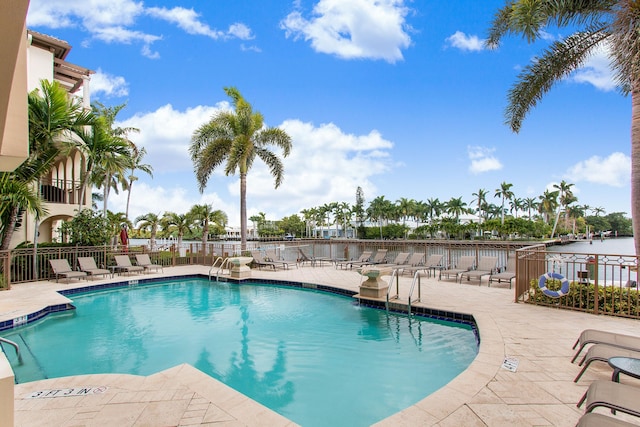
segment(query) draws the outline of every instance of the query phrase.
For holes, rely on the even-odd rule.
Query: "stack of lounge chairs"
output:
[[[594,426],[600,427],[615,426],[632,426],[636,425],[615,417],[593,412],[596,408],[608,408],[612,414],[619,412],[640,418],[640,386],[618,383],[620,370],[614,370],[611,380],[597,380],[593,381],[578,403],[577,407],[585,406],[585,413],[580,419],[577,426],[587,427]],[[577,350],[571,362],[575,362],[587,345],[591,345],[579,364],[584,366],[574,380],[575,383],[580,379],[591,363],[595,361],[606,362],[613,358],[629,358],[632,365],[637,362],[640,367],[640,337],[593,329],[585,329],[579,336],[573,347]],[[632,373],[627,374],[639,379],[640,372]],[[610,366],[616,366],[615,361],[611,360]]]

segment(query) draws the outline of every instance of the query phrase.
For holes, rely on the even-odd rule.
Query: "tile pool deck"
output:
[[[587,327],[638,335],[638,320],[607,317],[513,303],[514,292],[504,285],[488,287],[485,279],[481,285],[422,278],[422,302],[416,304],[438,309],[472,314],[477,322],[481,339],[479,354],[469,368],[440,390],[400,412],[379,422],[375,426],[574,426],[583,412],[575,406],[589,384],[595,379],[610,379],[611,371],[604,363],[593,363],[577,385],[572,381],[581,368],[570,362],[573,353],[572,346],[581,331]],[[165,426],[169,425],[294,426],[292,422],[187,365],[181,365],[147,377],[124,375],[93,375],[52,379],[16,385],[14,389],[15,426]],[[87,285],[84,280],[67,283],[43,282],[14,285],[10,291],[0,292],[0,321],[35,312],[49,305],[65,303],[69,300],[54,291]],[[306,266],[289,270],[252,270],[252,277],[327,285],[357,291],[362,277],[355,271],[336,269],[332,266],[318,267]],[[26,398],[31,392],[64,388],[107,386],[106,392],[89,396],[31,399]],[[163,272],[126,278],[131,279],[208,273],[208,266],[167,267]],[[515,373],[501,367],[505,356],[517,357],[519,364]],[[400,301],[406,301],[411,279],[405,276],[400,283]],[[88,281],[95,284],[124,280],[117,278]],[[622,381],[632,384],[638,381],[624,377]]]

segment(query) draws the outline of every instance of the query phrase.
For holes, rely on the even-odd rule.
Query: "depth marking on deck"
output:
[[[35,391],[25,396],[26,399],[43,398],[71,397],[86,396],[90,395],[103,394],[109,388],[105,386],[100,386],[98,387],[80,387]]]

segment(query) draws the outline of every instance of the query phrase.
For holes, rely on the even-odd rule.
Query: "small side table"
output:
[[[620,373],[630,376],[637,379],[640,379],[640,359],[628,357],[613,357],[608,360],[608,364],[613,368],[612,381],[619,382]]]

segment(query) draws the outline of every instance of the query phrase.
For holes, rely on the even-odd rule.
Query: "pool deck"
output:
[[[514,303],[514,293],[506,284],[487,286],[485,277],[480,287],[477,281],[458,283],[453,281],[422,278],[422,302],[415,304],[450,311],[472,314],[478,325],[481,341],[478,355],[469,368],[440,390],[400,412],[380,422],[375,426],[575,426],[583,412],[576,404],[590,383],[597,379],[611,380],[611,370],[605,363],[594,362],[577,384],[572,381],[581,368],[571,362],[573,344],[583,329],[591,328],[638,335],[638,321]],[[181,365],[147,377],[113,374],[58,378],[16,385],[14,389],[15,426],[184,426],[188,425],[221,426],[291,426],[295,424],[188,365]],[[55,290],[88,285],[86,281],[73,280],[69,283],[41,282],[14,285],[10,291],[0,292],[0,321],[37,311],[48,305],[69,301]],[[316,267],[303,266],[289,270],[252,270],[252,277],[328,285],[357,291],[362,278],[356,271],[336,269],[332,266]],[[76,387],[107,387],[104,393],[77,397],[27,398],[33,392]],[[127,277],[131,279],[208,273],[208,266],[165,267],[164,272]],[[406,301],[411,278],[403,277],[400,282],[400,301]],[[518,360],[517,372],[512,372],[501,366],[506,355]],[[88,280],[95,284],[124,280],[117,278]],[[622,382],[639,385],[638,380],[623,376]],[[625,417],[637,423],[637,418]]]

